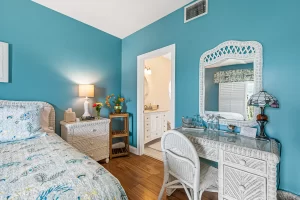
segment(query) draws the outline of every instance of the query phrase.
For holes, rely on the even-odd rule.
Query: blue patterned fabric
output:
[[[103,167],[87,156],[81,153],[67,143],[55,134],[41,136],[33,139],[29,139],[7,143],[0,144],[0,200],[9,199],[20,200],[83,200],[87,199],[92,200],[128,200],[127,195],[117,179],[113,176]]]
[[[6,105],[4,106],[0,106],[0,142],[4,142],[11,141],[20,140],[34,137],[41,134],[40,129],[41,131],[40,117],[41,107],[36,105],[30,106],[14,106]]]

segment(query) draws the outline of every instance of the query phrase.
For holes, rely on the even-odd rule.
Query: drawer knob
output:
[[[246,190],[245,186],[241,185],[240,184],[239,189],[242,193],[243,192]]]
[[[93,128],[92,132],[96,132],[98,130],[94,129]]]
[[[246,164],[246,160],[241,160],[239,161],[240,165],[241,165],[245,166]]]

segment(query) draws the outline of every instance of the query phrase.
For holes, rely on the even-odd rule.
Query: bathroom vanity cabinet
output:
[[[158,138],[162,137],[163,133],[167,131],[167,121],[166,117],[167,115],[167,111],[145,111],[144,116],[144,142],[145,144],[149,142]]]

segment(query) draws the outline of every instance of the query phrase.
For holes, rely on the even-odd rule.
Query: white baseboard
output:
[[[129,147],[129,151],[134,154],[138,155],[138,149],[136,147],[130,146]]]

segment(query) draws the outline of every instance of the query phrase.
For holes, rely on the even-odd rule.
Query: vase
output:
[[[100,119],[100,113],[101,109],[97,110],[96,111],[97,115],[97,119]]]
[[[115,113],[117,113],[117,114],[121,113],[122,109],[122,106],[118,105],[115,105],[114,108]]]

